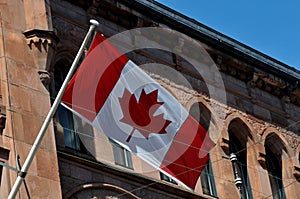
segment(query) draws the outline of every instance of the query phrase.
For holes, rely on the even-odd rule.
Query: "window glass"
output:
[[[237,159],[239,176],[242,180],[242,193],[244,196],[244,198],[249,199],[253,198],[251,188],[250,180],[248,176],[247,165],[247,149],[246,142],[241,142],[236,136],[234,132],[230,131],[229,132],[229,150],[230,154],[232,153],[236,155]]]
[[[64,142],[65,146],[76,150],[83,150],[84,148],[81,142],[78,134],[76,129],[76,119],[74,114],[66,108],[61,105],[58,106],[57,112],[59,123],[63,128],[64,138]],[[54,91],[52,91],[52,97],[54,98],[59,91],[66,76],[69,70],[69,65],[62,61],[58,61],[55,65],[54,72]]]
[[[212,167],[211,161],[209,161],[205,168],[202,172],[200,178],[201,180],[202,190],[204,194],[213,196],[217,196],[217,193],[214,178]]]
[[[266,164],[268,172],[270,185],[271,185],[272,194],[274,199],[284,199],[286,198],[282,178],[282,158],[281,160],[282,152],[282,144],[278,145],[274,143],[278,143],[279,137],[277,140],[276,137],[278,137],[273,135],[275,134],[272,134],[267,137],[265,144],[266,158]],[[275,154],[273,150],[271,149],[273,145],[277,145],[277,149],[278,154]],[[272,140],[271,138],[272,135]]]
[[[175,180],[174,180],[168,176],[161,172],[160,171],[160,176],[161,180],[162,180],[173,183],[173,184],[177,184]]]
[[[209,128],[215,130],[215,128],[209,126],[214,124],[214,121],[210,121],[212,120],[211,113],[202,103],[194,103],[190,110],[190,115],[194,117],[205,130],[209,133]],[[201,184],[203,193],[207,195],[216,196],[217,196],[217,194],[212,165],[210,158],[207,164],[203,170],[200,176]]]
[[[110,139],[110,141],[112,144],[113,151],[115,162],[115,164],[126,167],[132,169],[133,169],[133,165],[132,160],[131,153],[127,150],[114,141]]]

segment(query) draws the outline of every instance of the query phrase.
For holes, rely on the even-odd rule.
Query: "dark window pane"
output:
[[[269,181],[271,186],[272,194],[274,199],[284,199],[286,198],[283,184],[282,177],[282,164],[281,155],[283,154],[276,154],[271,150],[270,146],[272,146],[272,142],[276,142],[276,139],[268,139],[271,137],[267,137],[265,145],[266,155],[266,164],[269,176]],[[269,135],[272,136],[273,134]]]
[[[205,107],[202,103],[197,103],[193,104],[189,112],[191,116],[193,116],[206,131],[208,131],[210,127],[212,124],[211,128],[213,129],[214,120],[211,116],[211,114],[210,110]],[[209,161],[205,168],[202,172],[200,176],[201,183],[203,192],[204,194],[213,196],[217,196],[217,193],[214,178],[211,162],[210,159]]]
[[[162,180],[173,183],[173,184],[177,184],[175,180],[174,180],[168,176],[161,172],[160,171],[160,176],[161,180]]]
[[[84,146],[83,148],[79,137],[76,131],[75,124],[75,120],[73,115],[72,112],[67,109],[61,105],[59,105],[57,112],[60,125],[63,127],[64,137],[64,142],[65,146],[76,150],[83,150],[84,152]],[[55,97],[61,87],[64,80],[69,70],[69,65],[61,61],[58,61],[55,66],[54,73],[54,87],[55,91],[53,92],[52,93],[53,97]]]
[[[115,162],[115,164],[126,167],[132,169],[133,169],[133,165],[132,160],[131,153],[127,150],[114,141],[110,139],[110,141],[112,145],[113,151]]]
[[[239,175],[242,180],[242,193],[244,196],[244,198],[249,199],[253,198],[252,193],[250,181],[248,176],[247,165],[247,150],[246,142],[241,142],[236,136],[234,132],[229,131],[229,152],[234,154],[237,156],[238,170]]]
[[[217,193],[214,179],[212,167],[210,159],[209,161],[205,168],[202,172],[200,177],[201,181],[202,189],[204,194],[213,196],[217,196]]]

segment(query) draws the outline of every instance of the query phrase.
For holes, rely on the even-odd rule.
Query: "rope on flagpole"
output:
[[[68,83],[70,80],[74,71],[75,71],[77,65],[80,59],[89,40],[93,34],[95,30],[95,29],[99,24],[97,21],[92,19],[90,22],[91,24],[83,42],[79,50],[64,81],[61,88],[58,93],[56,98],[48,114],[45,119],[37,136],[27,157],[19,173],[14,185],[11,190],[10,195],[9,193],[8,199],[14,199],[19,190],[20,186],[27,174],[27,172],[39,147],[41,142],[48,127],[61,101],[64,92],[67,87]]]

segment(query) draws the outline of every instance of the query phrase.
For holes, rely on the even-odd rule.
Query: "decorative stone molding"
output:
[[[299,146],[300,140],[299,142],[299,138],[296,137],[288,134],[286,133],[282,133],[283,136],[287,141],[290,147],[294,150],[297,150],[295,149]]]
[[[255,132],[256,133],[260,135],[261,135],[265,127],[264,128],[265,122],[263,120],[259,119],[254,116],[250,114],[246,114],[245,118],[246,120],[253,129]]]
[[[113,3],[109,1],[107,1],[93,0],[87,9],[87,15],[91,18],[98,18],[100,17],[111,22],[119,23],[117,24],[128,29],[130,29],[134,28],[139,17],[135,14],[126,9],[127,8],[119,3]],[[122,12],[122,15],[118,14]],[[115,5],[118,4],[118,6]],[[151,21],[150,24],[152,23]]]
[[[218,67],[220,71],[238,79],[242,81],[247,82],[251,80],[253,72],[251,71],[254,70],[250,66],[235,59],[234,59],[231,57],[222,53],[223,52],[215,52],[217,51],[211,49],[207,49],[211,56],[214,61]]]
[[[98,0],[93,0],[91,6],[87,9],[87,13],[92,16],[93,16],[97,15],[99,11],[98,7],[100,6],[100,1]]]
[[[300,104],[300,88],[296,86],[293,87],[295,88],[291,88],[290,97],[289,95],[290,99],[291,103],[292,103],[299,106]]]
[[[254,85],[258,88],[270,93],[273,95],[277,96],[282,97],[285,93],[284,89],[287,87],[287,83],[284,81],[274,76],[260,72],[254,72],[253,77],[252,81],[251,79],[252,85]]]
[[[262,168],[266,169],[266,154],[259,152],[258,155],[257,159],[260,164],[262,167]]]
[[[283,96],[281,99],[281,103],[283,110],[285,113],[284,117],[288,119],[292,116],[289,114],[291,108],[290,105],[290,97],[287,96]]]
[[[40,70],[38,71],[39,77],[44,86],[47,87],[49,85],[51,77],[49,72],[46,70]]]
[[[55,16],[53,16],[52,20],[54,25],[56,25],[54,27],[57,32],[57,36],[62,40],[66,40],[68,41],[68,45],[66,46],[63,44],[65,48],[66,47],[71,50],[70,51],[71,54],[76,54],[78,48],[81,44],[84,39],[84,35],[85,36],[87,31],[86,28],[79,26],[74,25],[76,24],[71,24],[60,18]]]
[[[225,154],[229,155],[229,139],[223,138],[222,137],[220,145],[223,150],[225,153]]]
[[[296,178],[299,182],[300,180],[300,167],[298,166],[294,166],[293,169],[293,174]]]
[[[56,35],[54,31],[47,30],[33,29],[32,30],[28,30],[23,32],[24,36],[26,37],[27,43],[30,48],[32,48],[32,44],[34,44],[41,52],[42,50],[41,46],[42,44],[47,52],[47,47],[44,45],[55,47],[58,42],[59,42],[59,38]]]
[[[292,171],[294,176],[297,180],[299,183],[300,181],[300,146],[299,144],[295,152],[293,159],[293,167]]]
[[[281,89],[286,88],[287,85],[286,82],[274,76],[272,78],[271,75],[268,75],[261,72],[254,72],[253,81],[255,81],[262,80],[264,85],[266,85],[266,84],[270,86],[273,86],[281,88]]]
[[[34,67],[41,70],[48,70],[53,59],[54,51],[59,40],[54,31],[46,30],[35,29],[31,29],[24,32],[23,33],[27,41],[27,43],[30,49],[31,49],[32,59],[35,59],[33,68]]]

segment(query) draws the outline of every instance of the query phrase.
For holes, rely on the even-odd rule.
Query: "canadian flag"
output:
[[[195,119],[190,116],[173,95],[150,77],[142,70],[114,47],[101,35],[97,33],[87,56],[69,84],[63,96],[62,100],[63,104],[110,138],[114,140],[133,153],[176,181],[194,190],[197,181],[202,170],[208,161],[208,153],[214,145],[206,132]]]

